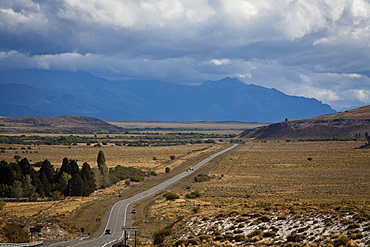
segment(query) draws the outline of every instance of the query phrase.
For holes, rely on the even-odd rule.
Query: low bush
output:
[[[293,233],[291,235],[287,236],[287,241],[290,242],[300,242],[304,240],[305,238],[306,240],[306,236],[301,234]]]
[[[153,234],[153,243],[156,244],[162,244],[164,241],[166,237],[171,235],[171,229],[167,228],[164,228],[164,229],[157,231]]]
[[[264,234],[263,233],[263,231],[258,229],[259,230],[256,230],[248,234],[248,237],[252,237],[260,235]]]
[[[246,240],[248,238],[244,235],[239,234],[234,236],[234,240],[237,242],[241,242]]]
[[[334,241],[333,243],[335,247],[343,246],[347,246],[345,245],[351,240],[346,236],[341,236],[341,237]]]
[[[264,232],[263,235],[264,238],[271,237],[272,237],[276,236],[276,232],[272,231],[267,231],[269,232]]]
[[[199,192],[197,191],[193,192],[192,192],[185,195],[186,197],[187,198],[192,199],[197,198],[201,196]]]
[[[206,174],[198,174],[194,179],[195,182],[203,182],[210,181],[211,177]]]
[[[268,216],[266,215],[262,216],[257,220],[264,222],[268,222],[272,219]]]
[[[175,200],[180,198],[181,197],[177,194],[173,192],[168,192],[163,195],[166,199],[167,200]]]
[[[0,230],[1,235],[3,235],[6,239],[7,237],[8,242],[15,243],[29,242],[29,232],[23,229],[25,227],[15,223],[6,223],[6,225],[2,228]]]

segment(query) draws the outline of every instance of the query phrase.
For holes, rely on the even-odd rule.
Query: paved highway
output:
[[[189,175],[197,169],[207,163],[214,158],[231,150],[237,146],[235,143],[234,145],[210,156],[193,166],[191,170],[188,170],[178,174],[170,179],[147,190],[129,198],[118,201],[112,208],[105,229],[110,229],[112,234],[103,234],[95,238],[71,241],[58,243],[49,245],[55,247],[70,247],[74,246],[83,247],[100,247],[111,246],[124,238],[122,228],[122,226],[126,226],[126,220],[127,210],[130,204],[137,202],[147,197],[157,194],[176,182],[185,177]]]

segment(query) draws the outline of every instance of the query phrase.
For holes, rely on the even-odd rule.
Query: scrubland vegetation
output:
[[[207,165],[201,170],[178,188],[174,187],[149,205],[144,206],[146,215],[136,214],[136,224],[141,226],[139,235],[143,243],[145,239],[169,246],[230,246],[234,245],[259,246],[364,246],[370,245],[370,149],[358,149],[365,141],[319,141],[301,142],[291,141],[248,142],[240,141],[240,148],[228,154],[221,159]],[[92,205],[101,205],[103,195],[113,198],[122,192],[132,189],[148,175],[167,174],[191,167],[193,158],[201,154],[208,155],[227,142],[239,142],[225,135],[212,138],[208,135],[199,137],[201,142],[195,141],[194,134],[178,135],[173,140],[185,141],[186,145],[169,145],[170,135],[141,134],[135,135],[147,138],[138,140],[146,145],[130,145],[121,137],[103,134],[91,135],[83,142],[85,134],[78,137],[62,138],[65,142],[56,142],[60,145],[47,145],[43,143],[27,142],[0,143],[0,158],[4,167],[10,164],[14,167],[18,166],[23,177],[22,183],[27,184],[27,174],[20,169],[28,162],[31,170],[40,177],[52,164],[55,178],[60,177],[63,164],[76,162],[80,174],[84,163],[89,164],[90,170],[85,164],[85,170],[97,173],[103,169],[99,167],[97,159],[100,150],[104,152],[104,162],[109,172],[109,183],[117,183],[113,186],[104,185],[104,176],[100,175],[95,178],[96,189],[105,188],[94,192],[100,196],[69,197],[68,191],[57,190],[59,181],[49,187],[64,194],[65,199],[56,201],[39,200],[34,202],[7,202],[2,205],[0,241],[10,241],[11,237],[5,232],[14,231],[19,232],[19,236],[29,237],[24,231],[38,222],[47,222],[54,226],[51,232],[65,232],[48,237],[63,240],[72,233],[78,232],[81,226],[90,225],[95,227],[100,224],[94,220],[102,216],[107,205],[94,207]],[[93,209],[97,211],[92,223],[86,219],[83,213]],[[166,137],[167,146],[161,146],[160,137]],[[53,195],[35,191],[40,197]],[[138,137],[133,136],[129,141],[135,143]],[[48,229],[42,224],[43,232]],[[213,142],[205,142],[206,138]]]
[[[229,154],[206,174],[212,179],[199,183],[192,183],[178,191],[180,199],[170,201],[162,199],[156,201],[149,212],[149,217],[153,220],[166,216],[174,221],[185,215],[185,219],[171,228],[171,235],[163,242],[181,246],[230,246],[234,245],[257,246],[368,246],[370,242],[370,149],[356,149],[364,142],[346,141],[314,142],[279,142],[248,142],[238,150]],[[191,192],[198,193],[199,197],[189,196]]]

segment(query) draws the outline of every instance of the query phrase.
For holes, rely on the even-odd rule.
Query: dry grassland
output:
[[[186,219],[174,226],[169,242],[173,243],[184,238],[183,246],[196,245],[195,241],[203,236],[209,238],[210,242],[204,242],[202,246],[234,246],[237,233],[247,241],[246,246],[265,246],[277,243],[287,246],[329,246],[345,233],[350,239],[347,246],[365,246],[364,243],[370,239],[366,233],[362,234],[360,230],[369,231],[370,219],[370,149],[357,149],[363,142],[250,142],[229,154],[207,174],[214,178],[207,182],[189,184],[192,189],[184,188],[178,191],[181,195],[180,199],[166,202],[165,198],[158,198],[147,211],[149,223],[159,225],[163,222],[172,222],[183,215]],[[310,244],[287,243],[288,235],[298,233],[304,234]],[[186,194],[197,190],[202,196],[195,199],[187,199]],[[361,214],[365,215],[360,224],[354,223],[355,230],[348,230]],[[258,237],[249,236],[255,229],[261,232]],[[139,220],[138,224],[146,229],[150,225]],[[261,219],[264,215],[269,219],[268,223]],[[277,238],[263,236],[271,234]],[[229,233],[230,241],[225,241]],[[275,228],[274,233],[268,232]],[[216,238],[223,239],[220,243]]]
[[[73,146],[56,145],[54,146],[47,145],[33,146],[31,150],[27,150],[27,153],[21,153],[26,151],[21,149],[22,145],[4,145],[1,146],[6,148],[6,153],[0,153],[0,160],[6,160],[8,163],[14,161],[14,156],[19,155],[23,158],[27,158],[33,163],[47,159],[57,168],[61,166],[63,158],[73,159],[77,160],[80,167],[85,162],[89,163],[91,167],[95,167],[97,164],[97,157],[99,150],[103,150],[106,158],[106,163],[108,167],[114,167],[118,165],[127,166],[132,166],[146,170],[150,169],[162,172],[168,162],[169,167],[177,165],[181,161],[183,156],[196,150],[201,150],[210,147],[210,144],[183,145],[181,146],[147,147],[136,147],[116,146],[112,144],[104,145],[100,147],[89,146],[84,144]],[[171,154],[177,157],[176,161],[173,165],[170,158]],[[16,150],[8,150],[9,147],[16,148]]]
[[[166,133],[173,132],[177,132],[181,131],[182,133],[191,132],[211,133],[224,134],[239,134],[246,129],[250,129],[262,126],[267,125],[267,123],[260,123],[238,122],[209,122],[205,121],[203,122],[168,122],[142,121],[138,122],[132,121],[118,121],[116,122],[108,122],[108,123],[127,129],[141,129],[141,132],[160,132],[162,128]]]
[[[195,199],[180,200],[169,202],[162,199],[158,200],[151,211],[151,217],[158,218],[164,215],[175,217],[180,210],[186,215],[193,215],[192,209],[198,205],[201,213],[210,215],[235,211],[243,212],[257,208],[276,207],[282,209],[297,206],[307,207],[311,206],[323,208],[333,205],[349,203],[355,205],[370,205],[370,149],[354,149],[364,144],[361,142],[270,142],[266,143],[258,142],[249,142],[241,148],[225,157],[209,174],[213,179],[208,182],[196,183],[192,184],[191,189],[182,191],[183,196],[191,191],[197,191],[201,193],[202,197]]]
[[[88,197],[69,197],[64,200],[54,201],[22,202],[7,202],[0,212],[0,220],[16,222],[29,226],[36,224],[40,225],[46,222],[53,222],[43,226],[43,236],[50,239],[69,239],[72,235],[67,228],[76,231],[81,227],[85,228],[87,232],[94,232],[100,224],[94,220],[102,217],[106,208],[111,200],[115,200],[116,194],[128,188],[129,187],[122,181],[104,190],[98,190]],[[80,167],[84,161],[95,165],[98,151],[103,150],[105,154],[107,166],[112,167],[117,165],[130,166],[134,166],[146,170],[155,170],[159,173],[164,173],[166,167],[173,169],[182,169],[179,166],[189,161],[206,152],[213,152],[219,149],[219,145],[201,144],[188,145],[165,147],[120,147],[107,145],[98,148],[84,145],[73,146],[69,149],[68,146],[37,146],[38,153],[26,154],[23,156],[34,161],[40,161],[46,159],[50,160],[55,167],[59,167],[63,158],[77,159]],[[10,154],[7,149],[7,153],[2,153],[0,159],[6,159],[6,154],[10,162],[15,154]],[[94,209],[94,213],[84,209],[85,208]],[[85,211],[89,213],[89,217],[80,213],[85,213]],[[175,155],[175,159],[171,160],[170,155]],[[132,183],[131,187],[136,187],[136,183]],[[92,203],[97,203],[98,210]],[[21,149],[17,147],[18,152]],[[152,159],[156,156],[156,160]],[[72,218],[72,222],[68,223]]]
[[[3,208],[1,212],[5,215],[16,215],[17,217],[24,218],[40,216],[45,216],[52,217],[64,215],[68,215],[69,214],[85,203],[96,200],[99,198],[91,197],[69,197],[64,200],[52,201],[27,202],[7,202]]]

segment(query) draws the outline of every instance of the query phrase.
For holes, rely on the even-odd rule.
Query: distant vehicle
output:
[[[135,214],[137,212],[136,209],[132,209],[132,213]]]
[[[111,234],[111,230],[110,229],[106,229],[105,232],[105,234]]]

